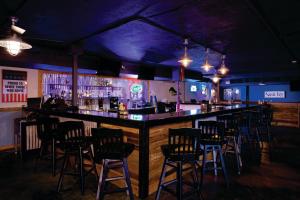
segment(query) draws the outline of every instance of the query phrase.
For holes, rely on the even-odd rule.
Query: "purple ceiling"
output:
[[[9,15],[17,15],[20,19],[18,25],[28,30],[24,36],[29,41],[39,41],[31,51],[39,51],[39,46],[68,46],[75,42],[83,44],[85,54],[111,58],[125,61],[172,66],[179,66],[178,60],[183,53],[183,37],[190,37],[189,54],[194,61],[190,69],[199,71],[204,58],[205,47],[211,48],[209,57],[211,63],[215,66],[219,66],[221,53],[226,53],[230,74],[249,73],[280,72],[299,72],[299,64],[292,64],[291,60],[300,59],[300,18],[299,14],[300,6],[299,1],[291,0],[287,2],[266,0],[261,1],[251,0],[165,0],[161,1],[155,0],[115,0],[109,1],[87,0],[66,1],[52,0],[45,1],[35,0],[1,0],[0,5],[0,29],[4,30],[7,25]]]

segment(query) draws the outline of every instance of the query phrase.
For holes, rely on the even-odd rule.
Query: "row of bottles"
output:
[[[84,100],[80,101],[80,104],[96,104],[96,99],[108,97],[114,97],[123,98],[123,88],[119,87],[114,87],[112,78],[104,78],[93,76],[79,75],[78,80],[78,97],[81,99],[95,99],[95,102],[91,100]],[[71,100],[72,96],[72,76],[69,74],[58,74],[44,73],[42,78],[43,82],[43,95],[46,97],[50,97],[58,96],[63,98],[66,100]]]

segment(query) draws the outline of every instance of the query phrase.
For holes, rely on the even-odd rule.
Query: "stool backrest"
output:
[[[169,153],[173,155],[177,155],[178,157],[191,156],[196,156],[200,155],[200,146],[198,145],[199,137],[200,133],[199,135],[200,130],[199,129],[189,128],[181,128],[177,129],[169,129],[169,136],[168,140],[169,144],[170,147],[174,147],[169,149],[170,151]]]
[[[41,118],[37,118],[37,134],[39,139],[43,139],[48,136],[47,135],[47,134],[51,134],[52,131],[58,128],[59,123],[59,119],[57,118],[43,117],[39,117]]]
[[[224,139],[224,135],[225,127],[224,123],[216,121],[199,121],[198,124],[198,129],[200,129],[201,136],[199,137],[202,139],[211,139],[212,137],[218,139],[218,140],[222,140]]]
[[[93,146],[93,147],[95,154],[95,158],[96,162],[99,162],[102,158],[107,159],[119,159],[123,158],[125,153],[123,147],[124,142],[123,141],[123,131],[120,129],[97,128],[92,128]]]
[[[226,130],[232,129],[233,130],[237,130],[238,126],[238,117],[235,116],[237,115],[228,114],[227,115],[223,115],[217,116],[217,121],[220,122],[224,123],[225,129]]]
[[[112,144],[119,143],[123,143],[123,133],[122,129],[118,129],[100,128],[92,128],[92,137],[95,139],[93,140],[98,142],[95,145],[94,143],[94,148],[97,148],[98,145]]]
[[[85,137],[85,130],[83,121],[64,121],[66,122],[61,122],[59,125],[59,129],[61,134],[63,138],[62,139],[70,141],[73,139],[71,138],[80,138]]]

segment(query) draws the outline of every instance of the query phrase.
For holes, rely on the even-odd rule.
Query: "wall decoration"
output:
[[[265,91],[264,94],[264,98],[285,98],[285,91]]]
[[[26,102],[27,100],[27,72],[25,71],[4,70],[2,70],[2,71],[2,103],[17,102]]]

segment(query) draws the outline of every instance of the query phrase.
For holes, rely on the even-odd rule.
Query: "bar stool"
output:
[[[133,152],[135,146],[132,144],[124,143],[123,138],[123,130],[119,129],[97,128],[93,128],[92,131],[93,142],[93,146],[95,154],[95,159],[98,164],[102,161],[102,167],[99,179],[97,192],[96,199],[101,200],[105,197],[103,196],[108,193],[105,189],[107,182],[114,181],[122,179],[126,179],[125,180],[126,187],[119,189],[113,192],[127,191],[131,200],[134,200],[134,196],[132,190],[130,176],[129,172],[128,167],[127,157]],[[108,174],[110,169],[114,169],[116,168],[122,168],[124,176],[110,177],[108,179]]]
[[[63,162],[57,187],[57,192],[60,192],[62,186],[63,180],[65,175],[79,176],[81,193],[83,196],[84,192],[85,178],[93,169],[97,177],[98,177],[95,163],[93,157],[91,147],[89,143],[88,139],[85,135],[84,128],[84,123],[81,121],[67,121],[59,124],[58,128],[61,134],[61,141],[63,145],[64,149],[64,153]],[[84,157],[86,157],[92,161],[91,169],[85,172],[84,165]],[[67,167],[70,163],[70,158],[75,156],[75,170],[70,171],[66,171]],[[78,162],[79,159],[79,163]],[[78,167],[79,164],[79,168]]]
[[[202,171],[202,173],[201,179],[203,179],[206,170],[208,170],[211,168],[206,168],[207,163],[209,162],[213,162],[213,168],[210,169],[213,170],[215,175],[217,175],[217,171],[218,169],[223,171],[223,173],[226,185],[228,188],[229,184],[228,177],[226,167],[223,156],[222,147],[226,142],[224,139],[224,123],[219,122],[215,121],[199,121],[198,124],[198,129],[201,129],[200,133],[201,133],[199,142],[203,147]],[[207,160],[207,154],[212,151],[213,156],[213,160]],[[219,155],[221,167],[217,167],[218,163],[217,157]],[[203,180],[200,181],[203,182]]]
[[[223,122],[225,126],[225,132],[224,136],[227,142],[226,145],[225,151],[225,155],[227,155],[227,153],[232,153],[235,155],[237,166],[237,172],[239,175],[242,167],[241,150],[240,151],[241,143],[241,137],[239,133],[238,126],[238,119],[235,115],[229,114],[225,114],[227,115],[223,115],[217,116],[217,121],[219,122]]]
[[[183,165],[187,164],[192,165],[192,173],[193,177],[194,185],[192,185],[199,198],[203,199],[200,192],[200,187],[199,178],[197,173],[197,169],[199,158],[201,154],[200,146],[198,145],[199,133],[199,129],[185,128],[178,129],[169,129],[169,135],[168,144],[161,147],[163,155],[165,157],[162,170],[156,195],[155,199],[159,200],[161,190],[163,189],[175,195],[180,200],[184,198],[183,191],[183,179],[182,175],[183,171],[190,169],[190,168],[183,169]],[[166,175],[172,171],[176,168],[176,179],[170,181],[164,182]],[[176,183],[176,193],[166,187],[173,183]],[[173,170],[167,171],[166,166],[170,166]]]
[[[39,155],[38,156],[36,160],[34,169],[36,170],[38,162],[41,159],[45,156],[51,156],[52,164],[52,176],[55,176],[56,170],[56,148],[57,136],[58,132],[57,130],[59,122],[59,118],[41,117],[37,119],[37,135],[41,142]],[[49,152],[49,146],[51,146],[51,151]],[[48,154],[44,155],[45,151],[50,154]]]

